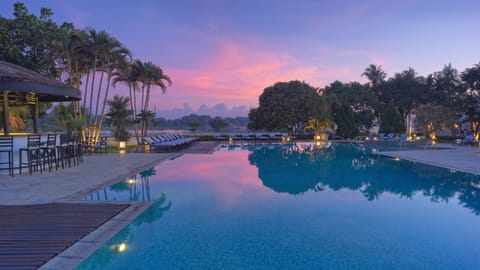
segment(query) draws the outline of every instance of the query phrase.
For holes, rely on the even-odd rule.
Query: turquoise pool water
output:
[[[271,147],[244,149],[223,149],[211,155],[185,155],[173,160],[164,162],[105,190],[101,190],[85,199],[134,200],[154,200],[155,204],[81,264],[77,269],[480,269],[480,177],[425,165],[375,156],[356,150],[350,145],[335,144],[328,149],[313,149],[309,146],[294,148]]]

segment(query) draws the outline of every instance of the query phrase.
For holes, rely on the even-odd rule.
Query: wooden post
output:
[[[38,133],[39,132],[38,129],[39,124],[38,122],[39,116],[38,99],[36,98],[35,104],[33,106],[33,127],[34,133]]]
[[[3,119],[4,135],[8,135],[9,133],[9,121],[8,96],[8,90],[4,90],[3,93]]]

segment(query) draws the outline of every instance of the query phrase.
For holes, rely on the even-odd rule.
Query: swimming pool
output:
[[[357,150],[347,144],[335,144],[328,149],[314,149],[310,147],[256,147],[249,149],[223,149],[210,155],[184,155],[179,158],[161,163],[142,175],[137,175],[103,191],[92,195],[91,199],[111,199],[154,200],[155,204],[81,264],[77,269],[480,269],[480,177],[425,165],[375,156]]]

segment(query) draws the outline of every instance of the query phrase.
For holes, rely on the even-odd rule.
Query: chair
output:
[[[93,146],[94,149],[94,153],[103,153],[107,154],[107,138],[105,137],[101,137],[99,141]]]
[[[6,168],[1,168],[4,169],[8,169],[9,171],[9,175],[13,177],[14,175],[13,153],[13,136],[0,136],[0,153],[7,153],[8,155],[8,163],[7,161],[3,162],[0,162],[0,165],[8,165],[8,167]]]
[[[40,170],[41,174],[43,172],[42,167],[45,164],[42,164],[42,158],[40,146],[41,144],[40,139],[40,135],[29,135],[27,138],[27,148],[19,148],[19,173],[22,174],[22,169],[25,164],[28,169],[30,175],[34,171]],[[27,154],[26,155],[26,162],[23,161],[23,153]]]

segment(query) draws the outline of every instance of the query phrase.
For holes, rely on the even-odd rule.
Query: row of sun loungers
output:
[[[369,140],[388,141],[406,141],[407,139],[407,135],[405,134],[401,134],[398,136],[392,133],[384,134],[386,133],[380,133],[376,136],[373,134],[369,134],[366,139]]]
[[[189,145],[198,140],[198,138],[190,137],[186,137],[182,135],[176,134],[164,134],[160,135],[156,135],[149,138],[144,138],[145,144],[150,146],[150,149],[154,151],[161,150],[171,150],[181,148]]]
[[[245,133],[241,134],[215,134],[213,138],[216,142],[225,143],[229,142],[231,144],[248,144],[252,143],[256,144],[267,143],[277,143],[286,142],[290,141],[294,139],[293,137],[289,137],[287,133]]]

